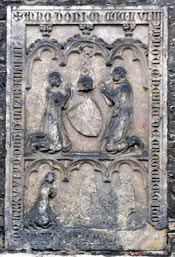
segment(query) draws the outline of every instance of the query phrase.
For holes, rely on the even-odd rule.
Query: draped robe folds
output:
[[[132,88],[130,84],[126,78],[118,83],[114,83],[114,88],[104,88],[103,93],[107,99],[112,103],[113,109],[112,115],[104,135],[104,139],[108,140],[107,141],[106,145],[111,151],[113,150],[117,150],[118,145],[124,143],[130,135],[131,126],[132,120]]]
[[[67,135],[66,134],[66,130],[63,123],[62,118],[62,111],[65,107],[70,97],[70,94],[68,93],[64,96],[61,92],[54,88],[48,88],[47,91],[47,105],[45,113],[43,119],[41,127],[42,132],[48,136],[49,140],[49,149],[54,152],[59,151],[67,151],[71,148],[71,143]]]

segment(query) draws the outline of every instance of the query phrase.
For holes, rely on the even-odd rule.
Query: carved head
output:
[[[91,58],[94,54],[94,48],[92,46],[86,45],[82,47],[83,55],[88,58]]]
[[[113,81],[117,82],[121,79],[126,77],[126,70],[122,67],[118,66],[120,67],[115,67],[112,72],[112,77]]]
[[[55,86],[58,87],[62,84],[62,80],[61,75],[59,72],[53,72],[49,74],[49,79],[51,86]]]
[[[93,90],[95,88],[93,84],[93,79],[88,75],[82,75],[78,81],[77,85],[78,91],[82,91],[87,92]]]
[[[126,184],[130,182],[131,180],[131,173],[128,171],[124,171],[120,173],[120,179],[122,184]]]
[[[50,182],[48,183],[52,183],[53,182],[55,178],[55,174],[52,172],[48,172],[45,176],[45,181]]]

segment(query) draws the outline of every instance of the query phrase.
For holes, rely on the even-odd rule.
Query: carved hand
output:
[[[115,103],[115,106],[113,112],[113,117],[115,117],[119,115],[120,111],[120,104],[119,103]]]
[[[107,88],[107,87],[105,82],[102,82],[100,86],[100,91],[103,93]]]
[[[71,83],[67,83],[65,87],[66,93],[67,91],[70,95],[71,93],[71,88],[72,84]]]
[[[52,198],[56,195],[56,189],[54,188],[50,188],[49,193],[49,197]]]

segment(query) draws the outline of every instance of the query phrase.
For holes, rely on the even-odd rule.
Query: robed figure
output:
[[[112,85],[108,86],[104,83],[101,91],[104,95],[107,100],[108,104],[113,107],[112,115],[108,124],[104,135],[102,140],[106,140],[106,150],[110,152],[116,152],[123,151],[127,146],[127,140],[130,134],[131,129],[132,117],[132,97],[133,95],[132,88],[126,76],[126,70],[122,67],[116,67],[112,72]]]

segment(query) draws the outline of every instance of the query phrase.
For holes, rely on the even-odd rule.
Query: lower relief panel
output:
[[[41,164],[36,170],[33,164],[33,169],[26,174],[26,180],[24,226],[24,237],[32,249],[48,249],[63,250],[67,251],[72,250],[89,251],[108,250],[112,251],[125,250],[158,250],[163,247],[165,231],[157,231],[152,226],[147,223],[147,202],[146,181],[147,175],[143,169],[135,169],[128,160],[124,162],[113,170],[112,181],[104,182],[103,174],[97,171],[93,161],[91,163],[79,161],[79,165],[69,174],[69,181],[66,181],[61,171],[50,168],[50,164]]]

